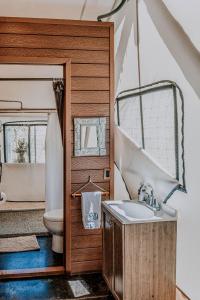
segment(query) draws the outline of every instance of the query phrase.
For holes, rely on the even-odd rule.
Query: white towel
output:
[[[93,229],[100,228],[101,224],[101,192],[83,192],[82,195],[81,203],[82,209],[82,216],[83,224],[85,229]]]

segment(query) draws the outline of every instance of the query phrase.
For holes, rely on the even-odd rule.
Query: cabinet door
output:
[[[109,287],[112,291],[113,283],[113,223],[111,218],[109,214],[103,213],[104,230],[103,233],[103,273]]]
[[[114,278],[113,289],[115,293],[119,300],[122,300],[123,298],[123,228],[120,224],[116,223],[114,223],[114,268]]]

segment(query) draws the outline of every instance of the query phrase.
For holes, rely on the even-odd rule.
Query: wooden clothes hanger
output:
[[[110,193],[93,182],[92,183],[91,176],[89,176],[88,182],[85,184],[83,186],[73,193],[72,192],[72,196],[73,198],[80,197],[81,197],[81,191],[86,188],[90,185],[92,185],[98,189],[98,191],[101,191],[102,196],[109,196]]]

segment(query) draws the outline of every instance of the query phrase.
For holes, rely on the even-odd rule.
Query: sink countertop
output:
[[[122,215],[110,206],[112,205],[123,204],[123,202],[133,203],[147,207],[145,204],[136,200],[107,200],[109,201],[104,201],[102,202],[102,206],[107,209],[110,213],[112,215],[121,223],[127,225],[125,224],[143,223],[162,222],[177,221],[177,211],[169,206],[164,204],[161,205],[161,210],[159,211],[154,211],[154,216],[153,218],[145,219],[135,219],[133,217],[131,221],[129,217],[129,219]],[[149,208],[148,208],[148,209],[152,210]]]

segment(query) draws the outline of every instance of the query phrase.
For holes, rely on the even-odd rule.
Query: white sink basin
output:
[[[109,204],[109,207],[116,211],[119,214],[129,220],[136,219],[143,220],[147,220],[151,219],[156,218],[153,211],[147,207],[138,203],[131,202],[127,201],[128,202],[123,201],[125,202],[122,202],[114,204],[115,203]]]
[[[177,211],[174,209],[164,204],[161,205],[161,209],[158,211],[154,211],[152,210],[144,204],[140,202],[139,203],[136,198],[136,200],[113,200],[103,201],[102,205],[115,217],[123,224],[144,223],[167,221],[176,221],[177,219]]]

